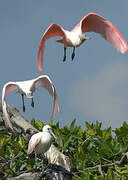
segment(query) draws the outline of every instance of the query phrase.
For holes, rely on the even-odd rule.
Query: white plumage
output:
[[[54,99],[54,105],[52,117],[55,117],[56,113],[59,112],[60,112],[59,100],[58,99],[55,88],[52,82],[49,77],[50,76],[44,75],[42,75],[34,79],[30,80],[23,81],[17,82],[9,82],[4,85],[2,93],[2,104],[3,114],[3,118],[5,122],[6,127],[8,128],[8,127],[13,130],[13,127],[11,122],[10,119],[9,115],[6,108],[6,101],[5,101],[7,94],[16,89],[18,89],[18,93],[20,93],[22,97],[23,109],[23,111],[25,111],[24,98],[24,94],[27,98],[31,98],[32,99],[31,106],[34,107],[33,94],[35,92],[36,88],[36,86],[40,86],[46,89],[49,93]]]
[[[36,154],[45,154],[43,153],[47,152],[51,145],[52,141],[52,134],[55,138],[55,136],[52,131],[50,126],[49,125],[45,125],[43,128],[43,132],[40,132],[33,135],[30,140],[28,146],[28,155],[32,153],[34,150]]]

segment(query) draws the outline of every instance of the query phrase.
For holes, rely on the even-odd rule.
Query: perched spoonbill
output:
[[[28,149],[27,153],[28,155],[32,153],[34,150],[37,156],[37,154],[43,154],[46,152],[47,152],[51,145],[52,141],[52,135],[53,135],[55,139],[56,137],[52,131],[51,127],[49,125],[45,125],[43,128],[43,132],[40,132],[35,134],[31,137],[28,145]]]
[[[34,107],[33,95],[33,91],[34,93],[36,89],[36,86],[40,86],[48,90],[49,94],[54,97],[54,105],[52,117],[55,117],[56,113],[59,112],[60,112],[60,107],[59,102],[54,85],[53,84],[49,77],[46,75],[42,75],[34,79],[25,81],[15,82],[9,82],[4,85],[2,93],[2,104],[3,114],[3,118],[5,122],[6,127],[8,127],[12,129],[13,131],[12,123],[11,123],[9,115],[6,108],[6,101],[5,101],[7,94],[16,89],[18,89],[18,93],[20,93],[22,97],[23,111],[25,111],[24,98],[24,94],[27,98],[31,98],[32,99],[31,106]]]
[[[45,47],[45,41],[49,39],[50,38],[57,36],[61,36],[63,38],[61,39],[56,41],[56,42],[64,44],[64,56],[63,61],[67,60],[66,59],[66,47],[73,47],[72,59],[72,61],[75,55],[75,48],[81,45],[85,40],[89,39],[91,39],[84,34],[82,33],[87,32],[93,32],[101,34],[105,40],[106,40],[114,47],[119,51],[122,53],[124,53],[128,50],[128,46],[126,41],[124,38],[116,28],[110,21],[99,15],[95,13],[91,12],[82,18],[76,26],[70,31],[63,29],[60,25],[52,23],[46,30],[43,35],[40,42],[38,52],[38,69],[40,73],[42,73],[43,55]]]
[[[56,137],[52,131],[51,127],[49,125],[45,125],[43,128],[43,132],[40,132],[35,134],[31,137],[28,145],[28,149],[27,153],[28,155],[32,153],[34,150],[35,154],[35,158],[36,164],[37,166],[37,156],[38,154],[42,154],[44,159],[44,153],[48,151],[51,145],[52,141],[52,137],[53,135],[55,139]],[[42,164],[42,169],[43,167],[43,162]]]

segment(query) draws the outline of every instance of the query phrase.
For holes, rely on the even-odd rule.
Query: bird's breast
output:
[[[79,35],[80,34],[74,33],[76,32],[71,32],[67,31],[66,34],[66,40],[68,44],[68,46],[75,47],[80,46],[82,43],[81,39]]]
[[[18,93],[25,95],[25,93],[20,87],[18,90]]]
[[[47,136],[46,138],[42,137],[39,144],[36,146],[36,152],[37,154],[41,154],[47,152],[51,145],[52,141],[52,140],[51,136]]]

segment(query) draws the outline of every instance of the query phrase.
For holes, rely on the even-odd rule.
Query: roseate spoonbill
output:
[[[51,145],[52,141],[52,137],[53,135],[55,139],[56,137],[52,131],[51,127],[49,125],[45,125],[43,128],[43,132],[40,132],[35,134],[31,137],[28,145],[28,149],[27,153],[28,155],[32,153],[34,151],[35,153],[35,157],[36,163],[37,165],[37,155],[40,154],[44,155],[44,153],[48,151]]]
[[[3,114],[3,118],[5,122],[6,127],[8,127],[13,130],[12,123],[11,123],[9,115],[6,108],[6,101],[5,101],[7,94],[16,89],[18,89],[18,93],[20,93],[22,97],[22,101],[23,107],[22,105],[23,111],[25,111],[24,98],[24,94],[27,98],[31,98],[32,99],[31,106],[34,107],[33,94],[33,93],[36,89],[36,86],[40,86],[48,90],[49,94],[54,97],[54,105],[52,117],[55,117],[56,113],[59,112],[60,112],[60,107],[59,102],[54,85],[53,84],[48,75],[42,75],[34,79],[30,80],[23,81],[17,82],[9,82],[4,85],[2,93],[2,104]]]
[[[75,48],[81,45],[85,40],[89,39],[91,39],[84,34],[82,33],[87,32],[93,32],[98,33],[114,47],[119,51],[122,53],[124,53],[127,51],[128,47],[126,40],[124,38],[116,28],[110,21],[99,15],[95,13],[91,12],[83,17],[75,27],[70,31],[63,29],[60,25],[52,23],[46,30],[43,35],[40,42],[38,52],[38,69],[40,73],[42,73],[43,55],[45,47],[45,41],[49,39],[50,38],[57,36],[61,36],[63,38],[59,40],[56,40],[56,42],[64,44],[64,56],[63,61],[67,60],[66,59],[66,47],[73,47],[72,60],[74,59],[75,53]]]
[[[52,131],[51,127],[49,125],[45,125],[43,128],[43,132],[40,132],[33,135],[30,139],[28,146],[28,151],[27,153],[28,155],[31,154],[34,150],[36,154],[45,154],[43,153],[47,152],[51,145],[52,141],[52,137],[53,135],[55,139],[56,137]]]

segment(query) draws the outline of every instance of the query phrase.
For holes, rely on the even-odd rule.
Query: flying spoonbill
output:
[[[2,102],[3,118],[5,122],[6,127],[8,127],[12,129],[13,131],[13,127],[11,122],[10,119],[9,115],[6,108],[6,101],[5,101],[7,94],[16,89],[18,89],[18,93],[20,93],[22,97],[22,101],[23,107],[22,105],[23,111],[25,111],[24,99],[24,95],[28,98],[32,99],[31,106],[34,107],[33,95],[33,91],[34,93],[36,89],[36,86],[40,86],[44,88],[48,91],[51,96],[53,96],[54,100],[54,105],[52,117],[55,117],[56,113],[59,112],[60,112],[60,107],[58,97],[56,93],[55,87],[54,86],[52,82],[49,77],[50,76],[44,75],[42,75],[34,79],[30,80],[15,82],[9,82],[4,85],[2,93]]]
[[[67,60],[66,59],[66,48],[69,47],[73,47],[72,60],[74,59],[75,53],[75,48],[81,45],[85,40],[90,39],[90,38],[85,35],[84,32],[93,32],[98,33],[114,47],[119,51],[122,53],[124,53],[128,50],[128,46],[126,41],[119,31],[116,28],[110,21],[99,15],[95,13],[91,12],[83,17],[75,27],[70,31],[63,29],[63,27],[57,24],[52,23],[46,30],[43,35],[40,41],[38,51],[38,69],[41,74],[43,72],[42,67],[43,61],[43,57],[45,46],[45,41],[52,37],[59,36],[63,38],[61,39],[56,41],[56,42],[64,44],[64,56],[63,61]]]

